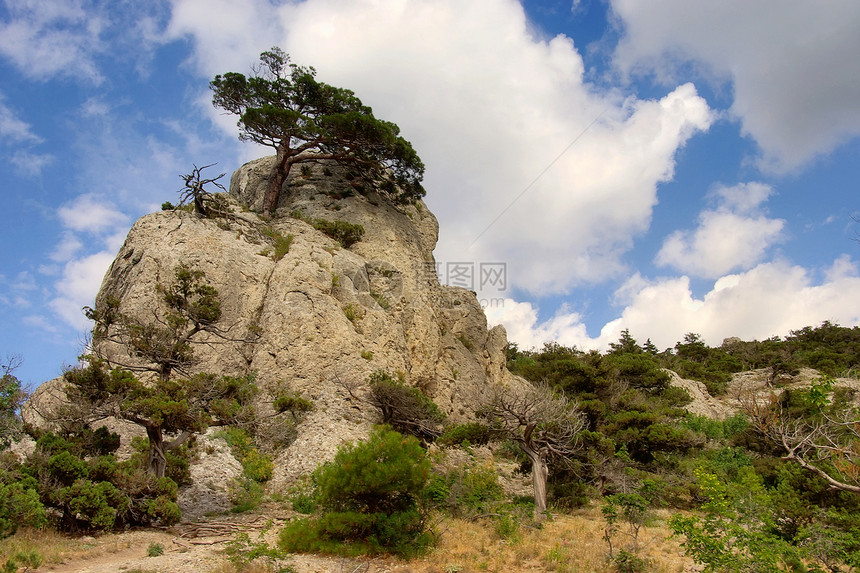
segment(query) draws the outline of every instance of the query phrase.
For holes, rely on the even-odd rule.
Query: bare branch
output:
[[[748,417],[753,427],[758,433],[784,452],[783,459],[792,461],[822,478],[834,489],[856,493],[860,493],[860,418],[856,409],[845,406],[819,410],[814,404],[808,411],[801,414],[788,412],[778,395],[772,393],[765,398],[745,396],[739,400],[742,410]],[[816,388],[832,391],[832,382],[823,379]]]

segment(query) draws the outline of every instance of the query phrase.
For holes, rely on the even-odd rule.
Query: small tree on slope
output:
[[[544,384],[528,385],[520,387],[502,386],[492,386],[483,408],[478,413],[494,427],[499,428],[502,434],[517,443],[532,463],[532,473],[535,501],[535,516],[539,521],[546,515],[546,487],[549,470],[549,462],[553,460],[563,463],[580,448],[579,435],[585,426],[584,419],[576,404],[563,396],[554,393],[550,387]]]
[[[69,402],[63,416],[88,424],[110,417],[126,420],[145,428],[149,441],[148,469],[158,477],[164,476],[167,463],[166,452],[180,446],[195,433],[203,432],[208,426],[240,421],[252,415],[249,405],[257,390],[256,386],[247,378],[219,377],[209,374],[199,374],[187,380],[176,381],[160,379],[150,386],[140,381],[130,372],[118,369],[108,371],[104,361],[91,357],[87,367],[74,369],[65,373],[66,393]],[[176,435],[172,440],[165,439],[165,435]]]

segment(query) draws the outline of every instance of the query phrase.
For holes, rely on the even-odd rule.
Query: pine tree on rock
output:
[[[239,116],[240,138],[275,148],[277,160],[269,177],[263,205],[264,212],[271,214],[277,207],[283,186],[293,165],[297,163],[332,161],[350,168],[367,183],[400,203],[420,199],[425,193],[421,185],[424,166],[411,144],[400,135],[398,125],[375,118],[370,107],[363,105],[351,90],[334,87],[316,80],[314,69],[293,64],[287,54],[275,47],[259,56],[261,62],[251,77],[233,72],[217,75],[210,85],[213,92],[213,105]]]

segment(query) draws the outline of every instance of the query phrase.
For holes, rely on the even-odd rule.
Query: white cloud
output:
[[[808,270],[782,261],[762,264],[744,273],[724,276],[715,282],[713,288],[701,298],[693,297],[688,277],[662,279],[649,281],[636,274],[616,293],[619,302],[626,305],[618,318],[605,324],[597,337],[587,335],[580,315],[562,309],[555,317],[542,323],[537,320],[537,311],[531,304],[506,300],[503,306],[488,312],[488,323],[505,325],[510,340],[525,348],[538,347],[545,341],[556,340],[566,345],[604,350],[619,337],[623,329],[629,329],[632,336],[641,342],[648,338],[660,349],[672,347],[688,332],[700,333],[709,345],[719,345],[725,338],[736,336],[746,340],[763,339],[776,335],[784,336],[804,326],[816,326],[826,319],[847,327],[860,324],[860,300],[856,295],[860,286],[857,264],[843,255],[824,271],[822,280],[816,282]]]
[[[9,159],[14,167],[16,172],[22,175],[32,177],[36,177],[40,175],[44,169],[54,161],[54,156],[50,154],[40,154],[22,150],[16,150]]]
[[[94,53],[100,49],[100,35],[105,24],[104,19],[79,0],[7,0],[5,4],[9,15],[5,22],[0,22],[0,54],[13,62],[23,75],[36,79],[47,79],[54,76],[73,76],[82,77],[94,83],[100,83],[103,79],[93,59]]]
[[[62,320],[72,327],[80,330],[89,327],[89,322],[81,311],[82,307],[94,305],[94,297],[98,290],[105,274],[115,255],[113,252],[101,252],[71,261],[64,266],[61,277],[54,285],[56,295],[49,303],[51,309],[59,315]]]
[[[501,324],[505,326],[509,341],[517,343],[522,349],[539,348],[546,342],[557,342],[566,346],[574,346],[582,348],[592,347],[596,343],[587,334],[581,315],[570,311],[565,307],[560,308],[554,317],[541,323],[538,318],[538,309],[528,302],[518,302],[512,299],[505,299],[502,304],[486,308],[485,312],[489,325]]]
[[[66,228],[76,231],[96,234],[113,229],[118,226],[127,224],[128,216],[117,209],[111,202],[91,194],[83,194],[58,209],[58,215],[62,223]]]
[[[654,262],[661,266],[671,266],[683,273],[706,278],[716,278],[734,270],[750,268],[762,260],[768,249],[781,238],[785,222],[780,219],[771,219],[761,214],[761,205],[771,194],[771,187],[760,183],[748,183],[730,187],[718,187],[713,194],[719,203],[715,209],[702,211],[699,216],[699,226],[693,231],[677,231],[667,237]]]
[[[2,95],[0,93],[0,141],[6,140],[17,143],[21,142],[28,143],[40,143],[43,139],[33,133],[30,125],[21,119],[4,103]]]
[[[280,26],[274,6],[269,1],[201,0],[170,0],[172,7],[171,16],[165,35],[169,38],[193,37],[197,45],[195,64],[205,76],[212,77],[216,74],[231,71],[250,73],[250,65],[258,54],[280,42]]]
[[[0,275],[0,287],[4,292],[0,292],[0,304],[4,305],[17,307],[18,309],[31,307],[33,303],[31,299],[38,289],[37,281],[29,271],[19,271],[12,280],[3,275]]]
[[[793,169],[860,133],[860,60],[855,55],[860,52],[860,3],[828,1],[823,4],[794,0],[782,2],[750,2],[743,0],[709,0],[702,2],[683,0],[611,0],[612,7],[623,23],[624,32],[614,59],[621,70],[653,72],[670,82],[678,68],[695,61],[707,78],[732,81],[734,100],[730,111],[741,120],[744,132],[752,136],[764,150],[763,165],[778,170]]]
[[[81,240],[75,235],[67,231],[62,234],[61,238],[50,257],[51,261],[61,262],[65,262],[69,260],[84,246]]]
[[[41,315],[26,315],[21,320],[23,324],[40,329],[52,334],[56,334],[60,332],[60,329],[46,317]]]
[[[320,80],[352,89],[383,118],[396,122],[427,164],[428,203],[444,229],[436,257],[441,261],[504,261],[517,272],[510,274],[513,286],[544,293],[565,291],[577,283],[600,280],[623,272],[622,254],[631,246],[633,237],[647,228],[656,199],[656,186],[673,175],[675,152],[694,134],[708,128],[712,120],[709,108],[692,85],[682,85],[658,101],[627,99],[613,92],[601,93],[583,80],[584,65],[570,38],[560,36],[547,41],[534,37],[521,5],[513,0],[434,0],[423,2],[360,0],[312,0],[281,6],[276,13],[283,28],[274,38],[298,63],[317,67]],[[206,72],[247,71],[258,54],[250,38],[273,36],[271,25],[259,31],[254,27],[269,5],[263,2],[244,2],[245,15],[227,23],[217,9],[188,15],[200,3],[196,0],[175,1],[172,29],[194,37],[198,67]],[[488,225],[579,136],[579,140],[488,230]],[[229,29],[226,42],[215,32]]]
[[[38,176],[46,165],[50,164],[53,159],[51,155],[34,153],[25,149],[43,142],[44,140],[33,132],[31,125],[19,118],[17,114],[4,103],[4,97],[0,93],[0,143],[15,144],[25,147],[16,149],[8,156],[8,160],[19,174],[27,176]]]

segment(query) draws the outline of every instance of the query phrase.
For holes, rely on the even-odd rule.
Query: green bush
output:
[[[109,531],[114,528],[117,518],[117,514],[127,512],[131,505],[131,499],[109,482],[101,482],[95,483],[85,479],[79,479],[70,486],[57,490],[52,496],[56,503],[64,509],[64,522],[73,529],[80,527],[102,531]]]
[[[278,413],[290,412],[295,420],[299,414],[311,411],[314,407],[312,402],[295,393],[289,392],[276,398],[273,403],[274,408]]]
[[[317,509],[316,501],[313,495],[305,492],[298,492],[290,496],[289,500],[294,511],[307,515],[311,514]]]
[[[243,472],[245,476],[257,482],[262,483],[267,481],[272,478],[274,466],[272,460],[266,455],[259,452],[256,448],[252,448],[242,459]]]
[[[445,416],[438,406],[418,388],[407,385],[400,373],[396,379],[382,369],[370,375],[368,381],[370,388],[370,403],[379,409],[382,416],[382,423],[390,426],[397,432],[412,435],[422,440],[431,441],[439,435]]]
[[[291,234],[283,235],[277,230],[269,226],[267,226],[262,229],[262,233],[273,241],[274,249],[272,255],[272,259],[276,262],[281,260],[289,251],[295,236]]]
[[[799,549],[778,535],[776,527],[778,519],[771,496],[751,467],[740,469],[737,482],[729,484],[709,472],[700,470],[696,472],[699,488],[707,501],[702,505],[703,516],[678,514],[672,516],[668,524],[674,535],[683,535],[685,552],[698,563],[705,566],[705,571],[728,573],[738,571],[773,572],[784,571],[789,563],[799,559]]]
[[[640,557],[634,553],[622,549],[618,553],[612,560],[616,571],[619,573],[646,573],[649,569],[649,560],[645,558]]]
[[[477,422],[469,422],[467,423],[449,426],[437,440],[436,444],[448,446],[460,445],[467,441],[469,445],[486,445],[495,435],[494,431],[488,425]]]
[[[493,512],[500,504],[504,496],[504,492],[498,481],[498,477],[492,465],[473,465],[453,469],[446,473],[434,475],[430,481],[425,491],[425,495],[429,502],[457,517],[470,517],[480,514]]]
[[[39,528],[44,526],[47,520],[44,508],[39,499],[35,481],[30,477],[23,480],[7,484],[0,483],[0,538],[6,537],[15,533],[19,526]]]
[[[231,513],[241,513],[254,510],[258,508],[262,502],[264,491],[261,484],[243,475],[242,477],[234,478],[229,491],[232,504]]]
[[[40,568],[43,561],[43,557],[39,552],[31,550],[31,551],[21,550],[23,551],[17,551],[5,560],[0,568],[3,573],[16,573],[20,567],[24,567],[26,572]]]
[[[282,530],[279,540],[283,549],[290,552],[319,552],[349,555],[389,553],[407,556],[420,552],[429,545],[431,538],[426,528],[426,514],[420,509],[419,500],[429,477],[430,464],[425,453],[415,438],[403,435],[386,428],[377,428],[367,442],[348,445],[340,449],[333,461],[318,468],[313,476],[317,487],[316,498],[324,513],[319,517],[295,521]]]
[[[343,248],[348,248],[355,243],[361,240],[364,233],[364,228],[359,224],[353,224],[343,221],[332,221],[321,219],[315,219],[312,223],[313,227],[340,243]]]
[[[37,442],[37,448],[22,469],[28,476],[17,483],[32,483],[40,502],[59,516],[60,526],[67,531],[90,530],[107,531],[127,525],[149,525],[156,522],[162,525],[170,525],[179,521],[181,513],[176,503],[178,487],[170,477],[159,478],[146,471],[145,456],[139,451],[126,461],[118,462],[112,454],[82,459],[92,434],[85,431],[68,439],[45,433]],[[146,449],[146,440],[137,440],[138,448]]]

